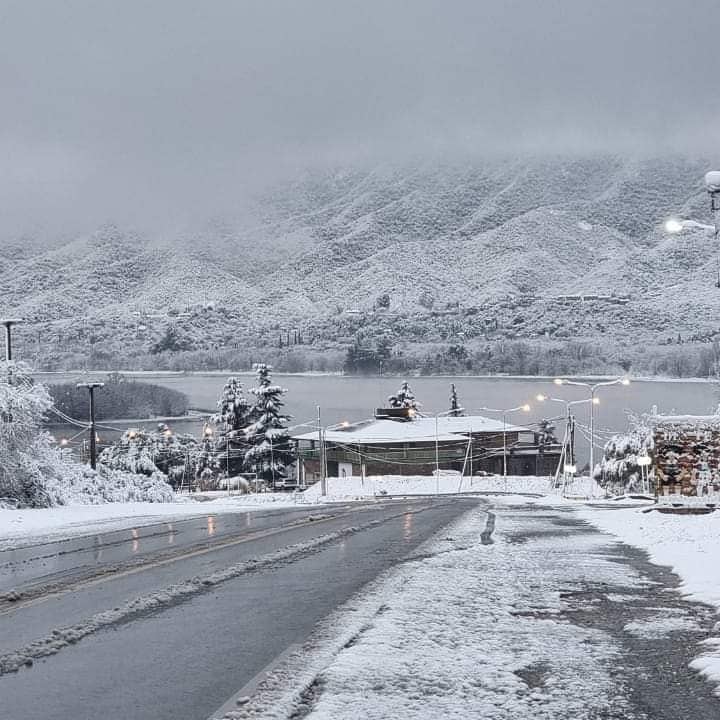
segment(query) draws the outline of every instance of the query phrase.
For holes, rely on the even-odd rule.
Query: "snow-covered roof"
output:
[[[656,414],[648,417],[649,422],[653,425],[684,425],[688,426],[695,425],[710,425],[715,426],[720,425],[720,415],[716,414],[706,415],[692,415],[688,414],[670,415],[664,415]]]
[[[325,441],[349,444],[377,444],[436,441],[436,421],[434,417],[427,417],[405,422],[385,419],[369,420],[351,424],[346,427],[334,427],[325,431]],[[503,429],[502,421],[481,416],[464,416],[462,417],[441,417],[437,419],[437,440],[441,442],[458,441],[470,433],[502,433]],[[291,436],[296,440],[317,440],[319,435],[316,431]],[[508,424],[504,427],[508,433],[528,431],[526,427]]]

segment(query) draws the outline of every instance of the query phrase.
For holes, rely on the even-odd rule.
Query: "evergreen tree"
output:
[[[407,381],[404,381],[400,389],[396,394],[389,396],[388,400],[391,407],[396,408],[405,408],[412,409],[416,411],[421,408],[421,404],[417,402],[415,397]]]
[[[451,384],[450,405],[450,412],[447,414],[450,416],[457,417],[463,415],[464,409],[459,404],[459,402],[455,384]]]
[[[250,404],[244,395],[242,383],[235,377],[231,377],[227,380],[217,404],[218,412],[211,417],[211,421],[217,425],[219,430],[214,442],[214,448],[217,462],[215,466],[230,477],[241,473],[244,468],[245,454],[248,448],[248,443],[245,436],[245,430],[250,423]],[[210,463],[206,466],[210,469],[214,465]]]
[[[287,476],[287,467],[294,461],[294,453],[291,446],[286,424],[290,418],[281,411],[283,406],[282,397],[286,390],[272,383],[270,376],[271,366],[262,363],[254,365],[257,375],[257,386],[249,391],[257,398],[250,412],[250,416],[253,421],[245,431],[249,448],[245,454],[245,467],[248,472],[255,473],[257,478],[263,480],[274,487],[279,482],[283,482]]]
[[[189,338],[182,335],[176,326],[170,325],[165,330],[164,334],[151,346],[150,350],[151,354],[159,354],[166,351],[174,352],[192,349],[192,343]]]

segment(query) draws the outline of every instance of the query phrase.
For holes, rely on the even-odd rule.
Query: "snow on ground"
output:
[[[509,507],[497,510],[496,543],[483,544],[481,532],[486,526],[486,513],[475,509],[415,551],[414,556],[382,578],[330,618],[325,635],[312,648],[304,647],[282,668],[275,670],[253,700],[227,717],[268,718],[302,717],[311,720],[356,720],[359,707],[363,718],[494,718],[498,720],[546,720],[577,717],[605,717],[608,706],[613,708],[613,717],[632,718],[611,668],[617,664],[619,649],[612,637],[601,631],[573,624],[560,615],[565,607],[559,589],[583,588],[586,581],[639,588],[644,581],[627,565],[612,562],[605,554],[602,536],[580,533],[568,544],[553,538],[552,522],[538,516],[526,541],[512,541],[528,530],[528,512]]]
[[[702,515],[663,514],[655,511],[643,512],[643,509],[609,509],[593,507],[580,510],[581,515],[593,524],[623,541],[647,551],[653,563],[671,567],[681,579],[683,592],[692,599],[712,605],[720,612],[720,564],[717,560],[720,555],[720,513],[715,512]],[[693,662],[692,666],[720,685],[720,637],[705,641],[709,651]]]
[[[614,509],[585,507],[579,510],[582,517],[606,532],[613,534],[625,543],[647,550],[653,563],[672,567],[682,580],[682,590],[693,599],[713,605],[720,610],[720,565],[717,561],[720,551],[720,513],[693,515],[664,514],[653,511],[646,512],[647,508],[624,508]]]
[[[262,509],[294,507],[302,502],[301,498],[289,493],[262,493],[254,495],[235,495],[205,493],[199,496],[202,500],[186,495],[176,495],[176,501],[168,503],[109,503],[97,505],[78,504],[36,509],[0,509],[0,551],[21,544],[37,543],[99,532],[110,532],[154,523],[167,518],[187,517],[214,513],[243,512]]]
[[[396,495],[421,495],[452,494],[472,492],[497,492],[547,494],[551,492],[551,480],[545,477],[523,476],[487,476],[463,477],[458,474],[446,474],[441,471],[440,476],[368,476],[364,480],[358,476],[339,478],[332,477],[327,479],[327,494],[324,499],[331,501],[344,501]],[[308,488],[303,494],[310,503],[322,498],[319,481]]]

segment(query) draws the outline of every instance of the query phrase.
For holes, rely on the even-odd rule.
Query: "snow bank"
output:
[[[720,528],[720,512],[701,515],[681,515],[644,512],[640,509],[616,509],[584,508],[579,513],[591,523],[627,543],[647,551],[653,563],[671,567],[682,580],[681,588],[684,594],[694,600],[712,605],[720,611]],[[690,665],[720,685],[720,638],[712,638],[705,642],[708,650]]]
[[[136,502],[93,504],[78,504],[36,509],[0,509],[0,551],[23,544],[44,542],[101,532],[108,532],[151,524],[170,518],[180,518],[211,514],[244,512],[271,508],[288,508],[295,507],[302,502],[290,494],[276,493],[265,493],[257,495],[229,496],[225,493],[216,493],[212,500],[201,502],[188,495],[176,495],[173,502],[160,503]],[[204,500],[211,493],[206,493],[201,496]]]
[[[542,495],[551,493],[551,480],[545,477],[525,476],[514,476],[464,477],[454,474],[445,474],[441,473],[439,477],[431,476],[368,476],[364,480],[360,477],[327,478],[327,495],[324,499],[331,501],[342,501],[401,495],[424,495],[493,492],[508,493],[530,493]],[[314,502],[322,499],[319,481],[308,488],[303,495],[307,501]]]

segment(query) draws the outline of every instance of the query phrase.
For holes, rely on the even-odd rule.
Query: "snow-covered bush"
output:
[[[642,469],[638,462],[638,456],[653,456],[653,434],[651,429],[642,417],[630,416],[631,429],[626,433],[614,435],[605,445],[602,460],[595,468],[594,476],[598,483],[611,494],[620,494],[628,492],[638,492],[642,490]]]
[[[177,486],[190,477],[198,442],[190,435],[174,433],[167,425],[160,423],[157,430],[149,431],[138,429],[130,429],[124,432],[119,440],[103,450],[98,459],[99,464],[113,470],[150,476],[160,472],[171,485]]]
[[[52,401],[45,387],[32,382],[28,368],[20,363],[1,363],[0,368],[0,505],[8,507],[42,507],[73,502],[84,503],[143,501],[167,502],[173,499],[172,489],[160,474],[140,475],[103,468],[96,472],[85,466],[75,462],[54,445],[53,439],[41,426],[44,415],[52,406]]]
[[[166,476],[158,472],[148,475],[130,473],[112,469],[99,465],[97,471],[83,465],[67,463],[64,467],[62,477],[50,479],[45,486],[51,504],[100,504],[118,502],[172,502],[174,498],[174,490],[166,481]]]

